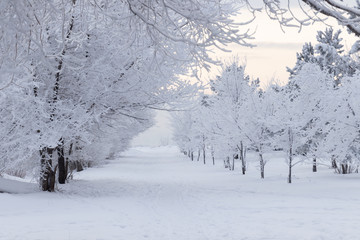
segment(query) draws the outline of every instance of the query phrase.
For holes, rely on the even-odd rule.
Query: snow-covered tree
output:
[[[250,80],[250,77],[245,74],[245,67],[241,65],[236,61],[224,67],[222,74],[215,80],[211,82],[211,87],[214,92],[212,111],[214,112],[214,125],[218,126],[218,134],[222,136],[222,140],[228,144],[230,149],[235,149],[237,155],[241,161],[241,166],[243,174],[245,174],[246,168],[245,156],[246,148],[250,148],[258,153],[261,178],[264,178],[264,172],[266,161],[263,156],[265,152],[273,149],[272,143],[273,130],[269,119],[274,117],[273,104],[270,93],[265,92],[259,88],[259,79]]]
[[[282,127],[283,136],[282,139],[284,148],[288,153],[288,158],[287,162],[289,166],[289,171],[288,182],[291,183],[291,175],[292,167],[301,161],[304,154],[308,154],[312,153],[313,157],[317,157],[317,137],[325,131],[326,120],[325,119],[329,104],[330,97],[333,90],[333,84],[330,75],[325,71],[321,70],[317,63],[306,63],[290,80],[288,84],[282,90],[283,95],[278,101],[278,120]],[[294,156],[300,157],[299,161],[294,162]]]
[[[345,76],[351,76],[358,69],[358,65],[354,59],[348,54],[344,54],[343,44],[341,44],[342,38],[340,38],[341,31],[339,30],[334,33],[333,28],[328,28],[324,31],[318,31],[317,38],[318,43],[313,47],[311,43],[305,43],[301,53],[297,53],[297,61],[295,65],[292,69],[288,68],[292,78],[292,76],[296,75],[299,70],[304,64],[309,63],[317,63],[321,69],[326,71],[333,76],[334,84],[336,86],[341,82],[341,78]]]
[[[312,85],[315,78],[309,75],[307,80],[300,83],[295,79],[299,74],[304,76],[306,80],[307,72],[302,71],[302,67],[311,63],[319,66],[320,70],[324,71],[328,74],[327,81],[333,85],[332,98],[325,98],[327,90],[318,85],[318,91],[324,95],[317,100],[317,106],[323,103],[323,108],[321,111],[317,110],[317,115],[314,116],[306,126],[306,130],[316,129],[311,138],[309,138],[302,148],[302,154],[312,155],[314,162],[313,170],[316,171],[316,155],[331,151],[330,148],[316,153],[317,149],[321,147],[328,133],[333,132],[336,128],[340,131],[347,129],[345,126],[343,130],[338,129],[335,125],[329,128],[335,120],[341,118],[339,107],[341,103],[340,89],[344,89],[342,85],[342,79],[346,77],[351,77],[358,68],[357,62],[348,54],[344,53],[343,46],[341,43],[340,31],[334,32],[330,27],[325,32],[319,31],[317,37],[318,42],[313,49],[311,44],[305,44],[301,53],[297,53],[297,63],[293,69],[288,69],[291,75],[288,85],[294,94],[300,89],[307,84],[306,81]],[[324,120],[325,115],[331,116],[335,111],[338,116],[331,119]],[[323,125],[321,128],[315,127],[320,118]],[[324,102],[334,105],[332,106],[329,105],[325,107]],[[333,157],[333,163],[336,163],[335,158],[335,154]],[[333,100],[338,97],[340,97],[337,101]],[[316,97],[316,92],[312,94]]]
[[[242,173],[245,174],[246,168],[246,162],[243,157],[246,148],[250,143],[244,133],[243,127],[244,128],[246,124],[246,120],[242,116],[250,109],[246,109],[249,107],[246,103],[255,90],[256,86],[257,85],[251,84],[250,77],[245,74],[245,67],[240,65],[237,60],[224,66],[220,75],[214,80],[210,82],[211,88],[215,95],[213,99],[214,103],[212,109],[214,117],[214,125],[218,126],[217,128],[217,134],[222,137],[222,141],[228,145],[228,149],[233,152],[227,153],[227,156],[232,156],[238,153],[241,163]],[[231,167],[234,168],[234,163]]]
[[[325,140],[325,147],[324,152],[328,153],[328,155],[331,155],[333,166],[338,173],[347,174],[358,170],[359,163],[359,128],[358,109],[359,95],[358,90],[359,74],[358,72],[352,76],[344,77],[341,85],[336,89],[334,89],[330,99],[335,103],[328,107],[328,111],[325,113],[327,117],[327,124],[326,124],[328,131]]]
[[[194,158],[194,147],[192,143],[192,132],[193,128],[192,111],[188,110],[189,111],[177,112],[172,113],[172,120],[174,131],[173,136],[174,142],[176,142],[182,152],[183,152],[190,157],[193,162]]]
[[[115,0],[91,1],[74,0],[68,1],[21,1],[1,1],[0,6],[1,15],[0,26],[3,36],[0,40],[1,59],[5,60],[0,63],[0,93],[2,137],[0,141],[8,148],[2,150],[1,160],[5,170],[25,161],[41,162],[40,179],[43,190],[53,191],[55,174],[59,174],[59,183],[65,183],[67,161],[76,161],[98,154],[89,154],[86,149],[96,150],[96,146],[107,141],[109,128],[115,128],[117,133],[121,131],[122,146],[132,137],[150,125],[152,116],[149,109],[162,107],[165,102],[169,105],[182,97],[186,97],[193,93],[194,88],[187,82],[178,81],[177,75],[185,72],[189,68],[195,69],[213,62],[204,49],[211,46],[221,48],[231,42],[248,45],[247,40],[251,37],[246,33],[242,34],[235,29],[238,25],[231,19],[237,9],[231,2],[203,1],[169,1],[155,2],[129,1],[121,2]]]

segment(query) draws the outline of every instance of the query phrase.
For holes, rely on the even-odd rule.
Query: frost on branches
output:
[[[298,27],[306,26],[314,22],[319,21],[323,22],[328,18],[332,18],[338,21],[339,24],[344,26],[351,32],[358,36],[360,35],[360,28],[358,20],[360,13],[359,9],[360,5],[359,1],[355,0],[349,0],[345,1],[341,0],[305,0],[297,1],[287,0],[283,1],[275,0],[265,0],[264,3],[267,13],[271,18],[279,21],[284,26],[300,26]],[[295,10],[301,8],[301,12]]]
[[[316,22],[321,22],[328,23],[329,18],[335,20],[339,25],[343,26],[351,33],[358,37],[360,36],[360,26],[359,22],[360,12],[360,2],[357,0],[302,0],[298,1],[288,0],[264,0],[265,9],[270,18],[279,22],[281,26],[288,27],[297,27],[300,31],[304,26],[308,26]],[[359,40],[353,46],[350,53],[354,53],[360,50],[359,45]]]
[[[187,73],[189,68],[194,70],[200,66],[206,67],[214,61],[206,54],[205,47],[214,46],[222,49],[230,42],[248,45],[247,40],[251,37],[246,33],[241,33],[236,30],[238,24],[231,20],[237,9],[232,3],[215,1],[151,1],[131,0],[127,1],[107,0],[30,1],[20,0],[18,1],[1,1],[0,6],[0,60],[0,173],[15,174],[19,172],[35,171],[39,176],[41,188],[45,191],[54,191],[55,182],[64,183],[71,176],[72,172],[110,157],[126,148],[132,138],[152,125],[153,113],[149,110],[163,108],[165,103],[170,107],[183,98],[188,98],[194,94],[197,88],[188,82],[179,80],[177,75]]]
[[[340,32],[335,32],[331,29],[327,29],[323,32],[319,31],[317,36],[318,44],[305,43],[302,52],[297,54],[297,64],[292,68],[288,69],[291,75],[288,83],[283,86],[274,84],[263,90],[258,87],[259,79],[250,80],[245,72],[245,68],[236,61],[224,66],[221,75],[210,81],[211,94],[200,97],[196,109],[182,114],[181,121],[176,125],[177,141],[182,150],[193,153],[195,147],[200,149],[198,144],[199,136],[206,140],[204,148],[212,154],[217,160],[224,161],[225,167],[234,170],[235,160],[239,158],[243,175],[246,171],[246,152],[254,152],[258,158],[261,179],[265,177],[266,153],[277,151],[282,151],[286,153],[286,162],[288,166],[287,180],[291,184],[293,167],[300,163],[310,162],[315,173],[319,162],[333,168],[335,172],[344,174],[357,172],[360,164],[360,125],[357,112],[360,107],[359,90],[360,76],[358,60],[351,54],[345,52],[341,43]]]

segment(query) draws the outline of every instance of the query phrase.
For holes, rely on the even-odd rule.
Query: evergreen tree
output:
[[[320,69],[326,71],[333,76],[334,83],[334,87],[338,86],[344,76],[352,76],[359,67],[349,54],[344,54],[343,44],[340,42],[344,39],[340,38],[341,31],[339,30],[335,32],[332,28],[328,28],[324,31],[318,31],[316,38],[318,42],[314,48],[311,43],[305,43],[300,53],[297,53],[297,62],[293,68],[287,68],[287,70],[290,74],[290,86],[291,84],[291,80],[299,71],[305,63],[315,63],[319,65]]]

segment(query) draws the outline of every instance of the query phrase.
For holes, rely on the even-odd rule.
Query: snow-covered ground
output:
[[[154,240],[235,240],[306,239],[345,240],[360,239],[359,225],[360,221],[360,178],[358,174],[344,176],[335,174],[325,166],[320,168],[318,173],[312,173],[310,165],[299,165],[294,168],[293,184],[286,184],[287,167],[279,153],[273,155],[265,170],[266,178],[261,180],[255,163],[250,164],[247,176],[242,176],[239,170],[232,172],[226,170],[219,161],[216,166],[209,165],[203,166],[202,162],[192,162],[172,147],[159,148],[134,148],[102,167],[89,169],[77,175],[75,181],[60,187],[57,193],[36,192],[28,193],[30,188],[25,186],[24,193],[14,194],[0,193],[0,239],[62,239],[79,239]],[[249,155],[250,159],[256,160],[255,156]]]

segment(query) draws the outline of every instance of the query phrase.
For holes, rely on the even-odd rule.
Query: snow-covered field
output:
[[[26,193],[16,194],[0,193],[0,239],[62,239],[79,239],[154,240],[215,240],[230,239],[239,240],[302,239],[347,240],[360,239],[359,225],[360,221],[360,178],[358,174],[348,175],[336,175],[325,166],[320,168],[318,173],[312,173],[310,165],[297,165],[294,169],[293,184],[286,184],[287,167],[279,153],[273,155],[265,170],[265,179],[261,180],[255,163],[250,164],[248,174],[242,177],[239,170],[232,172],[226,170],[219,161],[216,166],[209,165],[203,166],[202,162],[192,162],[184,156],[174,147],[163,147],[159,148],[133,148],[120,157],[99,168],[93,168],[76,175],[76,180],[64,186],[58,186],[59,192],[49,193],[36,191],[29,193],[29,185],[22,188]],[[249,159],[258,160],[254,156],[249,155]]]

